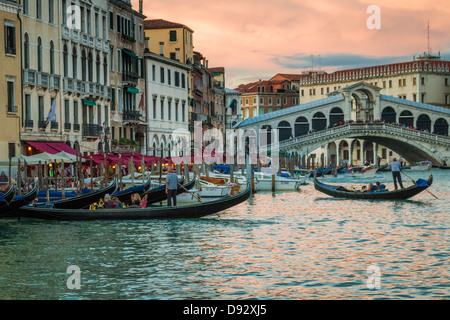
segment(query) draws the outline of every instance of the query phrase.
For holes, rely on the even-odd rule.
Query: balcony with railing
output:
[[[141,115],[139,111],[135,110],[124,110],[123,113],[123,120],[125,121],[140,122],[140,119]]]
[[[53,131],[57,131],[59,128],[59,123],[55,121],[51,121],[51,130]]]
[[[63,83],[63,90],[66,92],[73,92],[74,88],[74,80],[70,78],[64,78]]]
[[[98,138],[99,134],[99,133],[101,130],[102,129],[100,125],[90,124],[83,124],[82,129],[82,134],[83,138]]]
[[[64,125],[64,130],[67,131],[71,131],[72,127],[72,124],[70,123],[65,122]]]
[[[59,90],[60,88],[60,84],[61,76],[59,75],[51,75],[50,78],[50,88],[53,90]]]
[[[23,72],[23,81],[24,85],[29,86],[35,86],[36,84],[36,70],[26,69],[24,69]]]
[[[7,108],[7,112],[9,113],[16,114],[17,112],[17,106],[13,105],[7,105],[6,108]]]
[[[32,120],[25,120],[24,122],[26,130],[27,129],[33,129],[34,127],[34,121]]]
[[[108,41],[100,37],[94,37],[88,34],[76,29],[72,28],[68,28],[67,26],[63,26],[62,36],[64,40],[67,40],[87,46],[93,49],[101,50],[105,52],[109,52],[109,45]]]
[[[47,122],[44,120],[39,120],[38,123],[38,128],[41,130],[45,130],[47,125]]]
[[[137,84],[140,78],[138,73],[130,71],[124,71],[122,75],[122,80],[126,82],[131,82],[135,84]]]
[[[43,88],[48,88],[50,83],[50,75],[47,73],[42,72],[38,72],[37,77],[37,86]]]
[[[73,125],[73,131],[79,132],[80,130],[80,124],[76,123],[74,124]]]

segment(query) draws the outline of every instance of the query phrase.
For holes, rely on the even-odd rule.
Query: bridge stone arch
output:
[[[310,124],[307,118],[303,116],[301,116],[297,118],[294,125],[294,136],[296,137],[305,135],[309,132],[310,126]]]
[[[279,140],[282,141],[289,139],[292,135],[292,129],[291,124],[287,121],[282,121],[278,124],[277,128],[279,131]]]
[[[334,107],[330,110],[329,115],[329,122],[330,126],[333,126],[335,124],[339,124],[340,122],[344,123],[345,121],[345,116],[343,110],[339,107]]]
[[[448,150],[450,146],[450,138],[400,127],[395,125],[378,123],[374,124],[348,124],[336,127],[320,132],[316,132],[311,135],[300,137],[280,143],[280,150],[284,150],[290,152],[296,151],[301,156],[328,144],[341,139],[352,140],[349,147],[352,159],[357,160],[358,158],[362,161],[376,159],[364,159],[370,156],[367,150],[373,149],[373,144],[377,143],[401,155],[409,162],[413,163],[427,159],[436,164],[441,164],[442,160],[444,156],[450,156]]]
[[[398,119],[399,124],[406,125],[407,127],[412,126],[414,126],[414,116],[412,112],[408,110],[403,110],[399,115],[399,121]]]
[[[432,128],[431,127],[432,125],[430,117],[426,114],[422,114],[418,116],[416,121],[416,125],[415,127],[419,130],[425,131],[426,129],[428,132],[432,132]]]
[[[319,111],[317,112],[315,112],[312,118],[312,129],[316,131],[320,131],[324,130],[327,126],[327,119],[324,113],[323,113]]]
[[[381,120],[386,122],[387,123],[397,123],[397,114],[393,107],[389,106],[385,106],[387,107],[384,107],[381,113]]]
[[[446,119],[442,118],[438,118],[434,123],[433,129],[433,133],[443,135],[448,136],[449,125]]]

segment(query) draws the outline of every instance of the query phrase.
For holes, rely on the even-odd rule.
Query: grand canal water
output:
[[[0,299],[243,299],[450,299],[449,260],[450,239],[449,234],[450,170],[434,170],[434,184],[430,190],[439,200],[425,192],[407,201],[375,201],[333,199],[316,191],[312,185],[302,187],[302,191],[273,194],[269,192],[255,194],[252,199],[217,216],[187,220],[66,222],[53,222],[25,219],[19,220],[0,220]],[[71,265],[80,267],[81,289],[69,289],[67,268]],[[339,177],[327,177],[326,182],[362,185],[358,182]],[[390,173],[382,173],[376,178],[391,185]],[[409,172],[412,178],[427,177],[427,173]],[[379,273],[367,273],[372,268],[378,268]]]

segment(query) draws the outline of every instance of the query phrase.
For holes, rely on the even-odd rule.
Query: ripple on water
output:
[[[30,220],[0,220],[0,299],[247,299],[448,299],[450,295],[450,283],[448,275],[449,231],[448,213],[450,190],[450,173],[435,173],[435,185],[431,188],[439,201],[424,193],[408,201],[360,201],[333,199],[315,191],[312,185],[302,187],[302,192],[270,193],[256,193],[251,200],[230,209],[216,216],[201,219],[142,221],[49,222]],[[75,291],[67,289],[68,265],[78,265],[81,270],[82,289]],[[380,289],[370,289],[367,282],[373,274],[368,271],[369,266],[379,267]],[[362,184],[344,179],[325,178],[329,183]],[[390,183],[389,173],[376,177],[384,183]],[[416,180],[419,174],[410,173]]]

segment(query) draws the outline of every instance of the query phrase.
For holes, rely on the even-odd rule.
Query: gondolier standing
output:
[[[390,164],[393,178],[395,190],[396,190],[398,189],[397,184],[397,180],[399,184],[401,189],[403,189],[401,174],[400,169],[401,171],[401,164],[395,157],[393,160]]]
[[[173,198],[173,203],[175,207],[176,205],[176,200],[178,184],[178,176],[173,171],[173,167],[169,165],[168,168],[168,173],[166,177],[166,184],[167,204],[168,206],[172,206],[172,201],[171,201]]]

